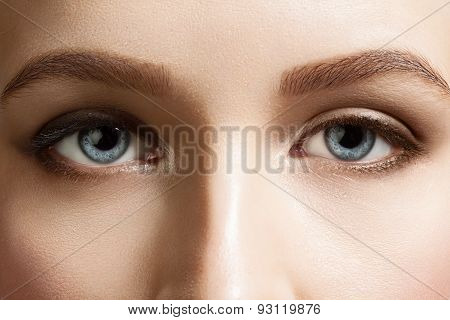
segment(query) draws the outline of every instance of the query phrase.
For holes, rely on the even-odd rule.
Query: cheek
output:
[[[136,234],[146,234],[141,230],[131,227],[125,223],[114,231],[114,225],[123,219],[119,211],[112,211],[98,206],[90,211],[85,208],[81,211],[82,203],[69,203],[54,205],[56,197],[47,197],[22,188],[20,193],[15,193],[14,201],[2,205],[0,255],[2,256],[0,289],[2,296],[10,293],[16,288],[24,286],[9,298],[90,298],[111,296],[118,298],[126,294],[127,283],[132,273],[139,265],[139,249],[136,245]],[[132,294],[138,294],[140,287],[136,283]],[[27,202],[27,207],[22,206]],[[147,239],[142,239],[144,244]]]
[[[64,245],[69,235],[65,233],[59,234],[58,229],[52,229],[49,224],[46,207],[42,202],[50,201],[50,197],[40,197],[32,184],[9,183],[7,187],[4,185],[0,187],[2,194],[6,193],[8,199],[1,202],[0,229],[0,256],[2,256],[0,290],[2,296],[14,293],[11,297],[21,297],[21,290],[16,290],[33,278],[37,277],[53,264],[57,262],[57,257],[65,252]],[[44,297],[47,288],[44,284],[34,293],[38,296]],[[35,200],[40,200],[37,204]]]
[[[340,198],[345,200],[335,202],[335,211],[345,219],[338,219],[340,225],[349,227],[352,234],[375,250],[385,262],[383,265],[387,268],[386,278],[397,284],[384,289],[388,291],[393,290],[397,287],[406,289],[396,295],[402,296],[406,292],[414,298],[419,298],[426,294],[432,297],[437,298],[427,285],[444,295],[449,293],[450,277],[443,271],[448,269],[450,265],[449,255],[445,253],[450,246],[450,222],[447,215],[448,211],[448,204],[446,193],[439,182],[441,178],[438,170],[427,165],[417,165],[385,177],[363,183],[347,184],[342,181],[343,191]]]
[[[356,177],[352,178],[341,173],[329,174],[316,168],[307,173],[300,174],[296,176],[288,175],[278,177],[278,184],[282,186],[291,194],[314,210],[309,209],[300,203],[291,209],[289,225],[283,233],[290,243],[286,242],[290,261],[285,262],[289,265],[292,279],[302,279],[302,287],[313,296],[333,299],[349,297],[368,298],[406,298],[411,299],[422,298],[441,298],[429,286],[440,293],[447,296],[450,291],[450,278],[447,271],[450,266],[450,257],[447,253],[450,246],[450,222],[448,215],[449,204],[447,195],[448,185],[442,181],[442,172],[425,162],[391,174],[377,177]]]
[[[141,286],[133,281],[129,281],[131,273],[136,270],[143,252],[152,252],[135,243],[147,243],[147,239],[138,240],[143,234],[146,239],[152,228],[143,226],[155,225],[155,221],[143,223],[130,219],[131,225],[125,223],[115,230],[114,225],[126,218],[131,212],[136,212],[148,202],[157,191],[158,187],[148,187],[159,183],[142,182],[125,180],[119,183],[101,182],[84,187],[82,183],[64,182],[63,178],[45,173],[39,165],[11,157],[9,169],[2,172],[0,184],[0,296],[5,296],[15,292],[10,298],[53,298],[120,297],[127,294],[126,290],[132,287],[133,296],[139,293]],[[154,210],[165,210],[160,206],[153,204]],[[142,192],[142,186],[146,186],[146,193]],[[17,179],[17,172],[24,173]]]

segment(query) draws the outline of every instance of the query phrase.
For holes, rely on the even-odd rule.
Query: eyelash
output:
[[[364,173],[378,173],[401,167],[417,157],[425,153],[425,148],[419,143],[405,137],[401,130],[386,122],[379,119],[367,116],[353,115],[349,114],[347,115],[332,117],[313,126],[306,125],[297,137],[289,151],[290,156],[296,158],[304,158],[309,156],[304,149],[304,145],[308,138],[319,132],[335,125],[351,125],[360,126],[371,130],[378,134],[387,141],[392,144],[395,149],[401,148],[400,152],[385,159],[374,162],[362,163],[348,162],[331,160],[322,158],[321,161],[332,164],[336,169]]]
[[[123,172],[128,173],[132,172],[147,173],[154,171],[156,166],[156,161],[149,162],[142,160],[135,161],[126,165],[108,166],[95,168],[79,165],[69,164],[67,160],[57,154],[53,150],[54,145],[63,139],[77,132],[86,128],[93,128],[102,126],[121,127],[137,135],[143,135],[149,132],[153,135],[158,135],[154,131],[147,126],[140,126],[144,123],[126,113],[115,109],[105,108],[92,110],[81,110],[61,116],[50,122],[39,131],[39,133],[32,138],[30,150],[49,171],[62,175],[75,180],[82,178],[87,178],[92,180],[101,176],[106,176]],[[161,157],[157,161],[161,160],[165,154],[161,154]],[[164,151],[164,145],[160,149]]]

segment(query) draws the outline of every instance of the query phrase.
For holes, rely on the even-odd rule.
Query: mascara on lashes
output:
[[[128,129],[131,131],[135,131],[141,122],[135,118],[121,111],[110,109],[102,109],[98,110],[80,110],[63,115],[49,122],[40,130],[38,134],[33,137],[31,141],[31,151],[36,152],[52,146],[64,138],[78,131],[88,128],[93,128],[103,126],[115,126]]]

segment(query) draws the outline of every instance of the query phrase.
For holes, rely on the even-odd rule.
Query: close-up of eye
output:
[[[290,150],[290,154],[295,157],[301,156],[318,157],[348,164],[363,166],[383,163],[389,161],[390,165],[404,161],[421,151],[419,144],[407,127],[400,122],[391,117],[381,113],[369,110],[347,110],[343,109],[338,114],[328,113],[320,115],[306,125],[300,137]]]
[[[49,122],[33,139],[32,145],[37,155],[47,163],[64,163],[66,167],[74,166],[87,168],[116,167],[128,165],[137,165],[145,163],[154,163],[160,155],[158,151],[158,140],[155,132],[140,124],[138,120],[122,112],[111,110],[82,110],[64,115]]]
[[[54,146],[54,150],[63,156],[78,163],[88,165],[110,165],[139,159],[138,149],[142,149],[136,145],[137,141],[135,134],[131,133],[125,128],[121,128],[110,126],[101,126],[103,127],[90,128],[81,130],[69,136],[64,138]]]
[[[338,124],[329,127],[321,131],[308,139],[305,145],[305,151],[312,156],[320,156],[325,158],[334,159],[345,161],[376,161],[385,158],[391,154],[393,146],[381,136],[370,129],[356,125]]]

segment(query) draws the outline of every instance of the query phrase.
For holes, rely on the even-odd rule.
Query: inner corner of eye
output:
[[[296,158],[303,157],[307,156],[307,154],[303,144],[301,143],[294,143],[296,144],[292,145],[289,151],[289,155],[292,157]]]

